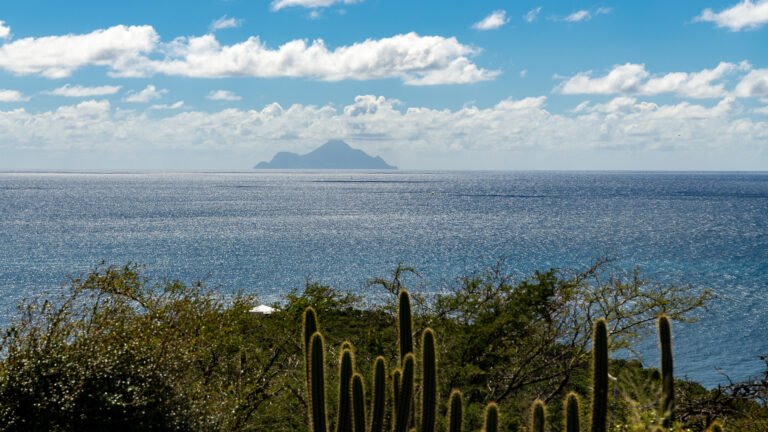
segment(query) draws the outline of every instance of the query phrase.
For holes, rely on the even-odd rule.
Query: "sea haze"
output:
[[[373,297],[379,293],[365,290],[366,279],[387,274],[399,261],[418,268],[429,290],[440,290],[458,276],[482,269],[503,257],[520,274],[551,267],[579,270],[600,256],[616,257],[621,268],[639,265],[647,276],[669,283],[711,287],[720,297],[694,326],[675,326],[677,372],[713,386],[724,379],[714,368],[719,367],[737,380],[761,372],[760,354],[768,354],[768,311],[764,300],[768,284],[768,173],[585,173],[551,172],[498,173],[392,172],[333,172],[51,174],[35,173],[3,173],[0,182],[0,324],[9,322],[19,301],[62,285],[66,275],[84,272],[102,260],[119,265],[130,261],[145,264],[152,275],[191,281],[200,279],[226,293],[241,290],[258,294],[264,302],[303,285],[307,277]],[[644,358],[656,365],[656,349],[652,340],[640,346]]]

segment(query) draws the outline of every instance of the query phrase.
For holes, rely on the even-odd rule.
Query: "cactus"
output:
[[[661,354],[661,367],[662,387],[660,405],[660,411],[663,419],[661,424],[666,428],[671,427],[674,421],[674,405],[675,407],[674,394],[673,360],[671,340],[671,328],[669,318],[663,314],[658,320],[658,329]]]
[[[398,310],[399,350],[401,363],[407,354],[414,352],[413,343],[412,316],[411,309],[410,296],[408,292],[404,289],[399,292],[398,301],[399,306]]]
[[[366,432],[366,422],[365,399],[365,389],[362,375],[355,373],[352,378],[352,407],[354,432]]]
[[[538,398],[533,404],[531,409],[530,418],[530,430],[533,432],[544,432],[545,426],[545,420],[546,416],[545,409],[545,405],[543,401]]]
[[[336,427],[336,432],[352,432],[351,403],[351,383],[354,367],[351,346],[348,342],[342,343],[339,365],[338,407]]]
[[[325,408],[325,373],[324,366],[325,362],[324,347],[324,341],[322,336],[319,332],[315,332],[311,338],[310,345],[310,362],[308,366],[310,394],[311,402],[311,412],[310,419],[313,432],[327,432],[327,418]]]
[[[580,403],[578,395],[572,391],[566,396],[564,410],[564,428],[565,432],[579,432],[580,428]]]
[[[386,397],[386,368],[385,359],[380,356],[376,358],[374,365],[373,378],[373,393],[371,421],[371,432],[383,432],[384,426],[384,421]]]
[[[414,387],[415,359],[414,354],[410,353],[405,356],[403,363],[403,367],[400,387],[400,398],[397,402],[397,408],[395,416],[395,432],[406,432],[408,429],[408,423],[410,416],[413,403]]]
[[[499,420],[498,407],[496,403],[490,402],[486,407],[484,417],[484,424],[482,432],[498,432],[498,424]]]
[[[707,432],[722,432],[725,430],[724,429],[720,421],[716,420],[708,427]]]
[[[394,368],[392,375],[392,386],[393,404],[394,415],[397,416],[399,407],[400,394],[401,384],[402,370],[398,368]]]
[[[305,372],[307,379],[306,386],[309,393],[309,381],[310,373],[309,369],[310,365],[310,344],[312,336],[318,331],[317,316],[315,310],[311,307],[307,307],[304,313],[303,320],[303,347],[305,358]]]
[[[427,329],[423,332],[422,339],[422,390],[421,428],[421,432],[434,432],[436,419],[437,391],[436,351],[435,344],[435,334],[431,329]]]
[[[593,341],[593,374],[592,383],[593,387],[592,396],[592,405],[591,428],[592,432],[606,432],[607,428],[608,394],[608,344],[607,323],[603,318],[597,320],[594,326]]]
[[[448,432],[462,432],[463,414],[463,406],[462,395],[460,391],[455,389],[450,393],[449,404],[449,410],[448,417],[449,419]]]

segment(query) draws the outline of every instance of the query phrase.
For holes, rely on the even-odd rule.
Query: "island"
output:
[[[330,140],[318,148],[304,155],[288,152],[278,152],[271,161],[258,163],[253,169],[354,169],[377,170],[393,170],[398,168],[387,163],[379,156],[372,157],[361,150],[353,148],[342,140]]]

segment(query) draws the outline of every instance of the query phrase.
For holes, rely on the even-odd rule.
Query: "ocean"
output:
[[[644,275],[659,282],[711,288],[719,297],[694,325],[675,325],[676,372],[711,387],[726,380],[720,371],[737,380],[757,375],[764,369],[758,356],[768,354],[768,309],[765,304],[768,287],[768,173],[536,172],[331,172],[187,173],[0,173],[0,325],[10,322],[20,301],[60,287],[70,275],[82,274],[102,261],[111,264],[142,263],[153,277],[203,281],[209,286],[228,294],[239,290],[257,294],[262,302],[270,302],[311,279],[373,298],[378,294],[365,286],[368,279],[387,275],[399,262],[417,268],[423,277],[415,282],[433,293],[453,284],[458,276],[480,271],[502,259],[519,275],[553,267],[574,271],[588,267],[598,257],[615,258],[614,266],[628,270],[639,265]],[[649,339],[640,345],[641,356],[650,365],[656,365],[656,344]]]

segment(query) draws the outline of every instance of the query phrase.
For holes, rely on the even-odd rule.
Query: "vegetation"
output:
[[[636,272],[624,277],[602,261],[575,275],[551,269],[516,281],[502,264],[461,279],[435,296],[416,291],[406,302],[402,296],[405,278],[414,272],[399,266],[390,277],[373,280],[370,289],[383,286],[392,296],[381,304],[365,304],[358,296],[310,281],[302,290],[289,293],[277,306],[281,311],[268,316],[248,313],[258,299],[242,294],[224,298],[199,284],[187,285],[175,281],[155,283],[144,277],[139,266],[100,267],[71,283],[58,299],[38,299],[21,306],[17,321],[3,332],[0,348],[0,429],[12,431],[61,430],[176,430],[180,431],[313,430],[424,430],[527,430],[531,401],[538,399],[549,406],[544,419],[550,431],[579,430],[596,415],[583,415],[576,396],[565,397],[571,391],[585,396],[593,394],[592,346],[602,349],[591,330],[605,324],[606,351],[631,347],[636,338],[651,332],[658,316],[665,314],[671,320],[690,321],[692,312],[711,301],[710,292],[651,283]],[[669,419],[672,426],[698,431],[720,427],[714,420],[719,419],[728,431],[766,430],[768,378],[707,390],[691,382],[673,381],[670,388],[659,372],[643,368],[637,361],[606,359],[602,367],[618,381],[605,380],[613,397],[604,404],[607,430],[647,431]]]

